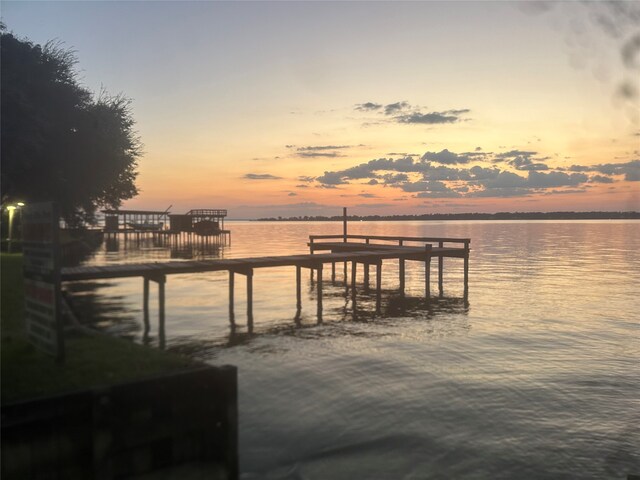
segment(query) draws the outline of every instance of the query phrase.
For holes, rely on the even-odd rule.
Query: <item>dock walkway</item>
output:
[[[160,345],[164,346],[165,300],[165,284],[167,275],[225,271],[229,273],[229,319],[234,326],[234,304],[235,274],[245,275],[247,284],[247,321],[250,331],[253,326],[253,270],[259,268],[296,267],[297,311],[301,311],[301,268],[307,268],[317,275],[317,318],[322,319],[322,301],[323,265],[331,264],[332,281],[335,281],[335,263],[344,263],[344,279],[347,284],[347,264],[351,262],[351,280],[352,294],[355,299],[356,273],[358,264],[364,265],[364,287],[369,289],[369,266],[376,266],[376,309],[380,312],[381,294],[382,262],[386,260],[399,260],[400,294],[404,295],[406,261],[419,261],[425,264],[425,294],[428,301],[430,297],[430,266],[432,257],[438,258],[438,281],[440,296],[443,291],[443,258],[448,257],[464,259],[464,294],[466,299],[468,290],[468,277],[469,239],[460,239],[417,237],[392,237],[349,235],[309,236],[310,254],[225,259],[176,261],[95,266],[85,266],[62,268],[61,277],[62,282],[138,277],[143,277],[143,312],[146,336],[149,331],[149,282],[158,283]],[[381,241],[393,241],[395,245],[376,243]],[[453,243],[462,246],[444,246],[448,243]],[[407,243],[420,243],[420,245],[407,245]],[[324,241],[342,239],[338,242]],[[318,251],[331,253],[314,253]],[[360,242],[351,240],[365,240]]]

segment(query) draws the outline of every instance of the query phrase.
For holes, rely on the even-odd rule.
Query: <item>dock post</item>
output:
[[[253,269],[248,269],[246,273],[247,291],[247,320],[248,330],[251,334],[253,330]]]
[[[318,269],[317,276],[317,311],[318,323],[322,323],[322,312],[323,308],[322,299],[322,279],[323,267],[322,263],[319,263],[317,269]]]
[[[310,247],[310,255],[313,255],[314,253],[314,237],[312,236],[310,236],[309,249]],[[314,269],[312,268],[310,268],[310,281],[312,285],[314,281]]]
[[[166,342],[165,327],[165,289],[166,277],[163,275],[157,279],[158,286],[159,312],[159,344],[161,349],[165,349]]]
[[[379,313],[381,312],[381,299],[382,267],[382,262],[379,260],[376,265],[376,312]]]
[[[400,295],[404,297],[405,293],[405,259],[401,258],[399,258],[399,271]]]
[[[234,311],[234,297],[235,277],[235,273],[231,270],[229,270],[229,319],[231,324],[233,325],[235,324]]]
[[[343,274],[344,282],[345,286],[348,286],[348,270],[347,261],[345,261],[344,264],[344,269]]]
[[[439,297],[443,297],[444,293],[443,292],[443,266],[444,258],[442,250],[441,250],[440,254],[438,258],[438,279]],[[443,248],[444,244],[445,243],[441,241],[440,243],[439,241],[439,248],[441,249]]]
[[[143,313],[144,331],[144,335],[143,337],[146,342],[150,331],[149,312],[149,280],[146,276],[143,279]]]
[[[356,281],[357,269],[357,265],[356,261],[352,261],[351,266],[351,275],[352,301],[354,309],[355,311],[356,295]]]
[[[464,246],[465,246],[464,267],[464,300],[467,301],[468,299],[468,283],[469,261],[469,241],[465,241]]]
[[[367,291],[369,290],[369,281],[370,283],[369,276],[369,265],[368,263],[364,263],[364,268],[363,266],[364,272],[364,276],[363,280],[364,284],[364,290]]]
[[[296,306],[298,314],[300,313],[301,309],[301,267],[298,265],[296,265]]]
[[[347,228],[347,208],[345,207],[343,207],[343,242],[347,243],[347,235],[348,237]]]
[[[331,274],[331,279],[332,283],[335,283],[336,273],[336,262],[332,262],[331,265],[332,269]]]
[[[364,265],[364,276],[363,280],[364,284],[364,290],[367,291],[369,290],[369,263],[365,262]],[[366,244],[369,244],[370,242],[369,238],[366,238],[365,241]]]
[[[425,297],[428,303],[430,300],[430,278],[431,256],[432,245],[428,243],[425,247],[426,254],[425,265]]]

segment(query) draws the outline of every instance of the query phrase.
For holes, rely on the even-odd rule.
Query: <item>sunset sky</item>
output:
[[[230,218],[339,214],[343,205],[355,214],[586,210],[640,210],[640,8],[638,3],[413,2],[409,3],[147,2],[2,2],[2,20],[10,31],[39,44],[56,38],[77,52],[81,82],[94,92],[123,93],[129,97],[145,151],[139,167],[140,196],[125,203],[124,208],[166,209],[171,203],[174,214],[194,208],[228,208]]]

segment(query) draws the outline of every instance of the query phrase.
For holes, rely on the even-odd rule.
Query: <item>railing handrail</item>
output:
[[[430,237],[417,237],[395,236],[363,235],[356,235],[348,234],[345,238],[352,239],[374,240],[389,241],[398,241],[429,242],[460,243],[467,245],[471,242],[471,239],[465,238]],[[339,234],[334,235],[310,235],[309,238],[311,242],[318,239],[343,239],[345,235]]]

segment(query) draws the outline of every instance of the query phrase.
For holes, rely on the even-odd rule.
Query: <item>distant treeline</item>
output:
[[[640,212],[595,212],[509,212],[487,213],[466,213],[407,215],[368,215],[364,216],[354,215],[347,216],[350,221],[398,221],[421,220],[433,221],[452,220],[577,220],[600,219],[640,219]],[[292,217],[279,217],[259,218],[258,221],[342,221],[343,216],[294,216]]]

